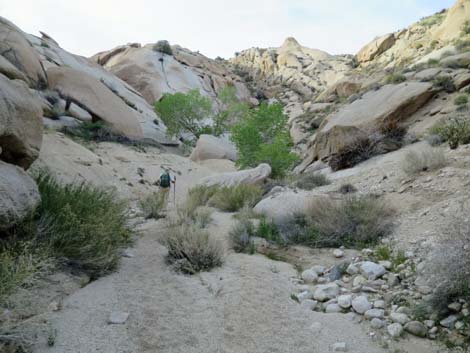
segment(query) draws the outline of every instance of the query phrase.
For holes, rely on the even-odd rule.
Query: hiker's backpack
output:
[[[165,188],[170,187],[170,185],[171,179],[169,174],[167,172],[160,177],[160,186]]]

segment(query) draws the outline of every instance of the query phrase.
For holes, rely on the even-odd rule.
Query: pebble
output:
[[[376,318],[380,319],[384,318],[385,313],[383,309],[369,309],[364,313],[365,318],[370,320]]]
[[[315,271],[318,275],[321,275],[325,273],[326,269],[324,266],[318,265],[316,265],[312,267],[311,270]]]
[[[302,272],[301,277],[305,283],[315,283],[318,279],[318,274],[314,271],[311,269],[310,269]]]
[[[367,283],[367,279],[361,275],[358,275],[354,277],[353,282],[353,287],[359,286],[364,284]]]
[[[379,264],[369,261],[367,261],[362,263],[360,267],[361,273],[365,276],[370,280],[374,280],[382,276],[386,273],[386,271],[385,267]]]
[[[385,322],[382,320],[378,318],[373,318],[371,321],[371,327],[375,329],[380,329],[384,327],[385,326]]]
[[[316,287],[313,297],[316,300],[320,301],[324,301],[335,298],[339,293],[339,286],[335,283],[330,283],[328,284],[320,285]]]
[[[313,297],[313,293],[309,291],[304,291],[298,294],[297,295],[298,300],[301,302],[308,299],[312,299]]]
[[[383,309],[385,308],[385,301],[383,300],[375,300],[373,304],[373,306],[374,308]]]
[[[111,313],[108,320],[108,324],[124,324],[127,320],[129,316],[129,313],[116,311],[117,312],[111,312]]]
[[[335,249],[333,252],[334,257],[339,258],[340,258],[344,257],[344,253],[345,255],[344,251],[343,251],[339,249]]]
[[[458,320],[458,317],[454,315],[450,315],[450,316],[441,321],[440,320],[440,325],[447,328],[452,328],[457,320]]]
[[[342,295],[338,297],[338,305],[343,308],[346,309],[350,308],[352,304],[352,296],[350,295]]]
[[[462,307],[463,306],[459,303],[454,302],[454,303],[449,304],[448,306],[449,310],[453,311],[454,312],[460,312],[460,311]]]
[[[311,299],[306,299],[301,302],[301,307],[307,310],[311,311],[315,309],[318,303],[318,302]]]
[[[346,271],[351,276],[356,274],[360,271],[359,270],[354,264],[350,264],[347,268]]]
[[[422,322],[427,326],[427,327],[431,329],[432,328],[435,326],[435,321],[433,320],[426,320]]]
[[[401,324],[399,323],[394,323],[387,326],[387,331],[390,336],[394,338],[397,338],[401,336],[403,332],[403,328]]]
[[[333,344],[333,348],[332,346],[334,352],[346,352],[348,351],[347,346],[345,342],[340,342]]]
[[[413,335],[420,337],[425,337],[428,331],[426,326],[422,323],[418,321],[412,321],[407,323],[404,327],[405,330]]]
[[[337,304],[328,304],[325,309],[325,313],[340,313],[342,310],[342,308]]]
[[[365,296],[359,296],[352,300],[352,306],[355,311],[360,314],[364,314],[367,310],[371,309],[372,305]]]
[[[403,325],[410,321],[408,316],[406,314],[394,312],[390,314],[390,318],[394,323],[398,323]]]

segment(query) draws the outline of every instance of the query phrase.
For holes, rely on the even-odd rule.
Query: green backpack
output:
[[[169,174],[167,172],[160,177],[160,186],[164,188],[170,187],[171,178]]]

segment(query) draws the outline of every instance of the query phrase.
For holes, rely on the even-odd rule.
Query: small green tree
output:
[[[249,107],[247,104],[240,101],[236,94],[236,90],[235,86],[231,85],[226,85],[218,94],[218,98],[221,103],[221,108],[219,113],[214,116],[213,121],[212,133],[217,136],[218,136],[229,130],[229,127],[242,119],[247,115],[249,111]]]
[[[243,120],[235,124],[231,130],[232,135],[231,138],[237,148],[239,156],[236,164],[243,168],[248,167],[253,167],[260,163],[264,162],[271,165],[273,176],[276,177],[284,175],[287,170],[293,166],[298,159],[298,156],[289,150],[292,145],[292,141],[287,126],[287,118],[283,112],[282,105],[278,104],[274,104],[270,105],[263,103],[256,109],[250,110]]]
[[[165,94],[161,100],[155,103],[155,110],[159,115],[167,127],[167,134],[170,136],[176,136],[183,132],[188,132],[192,134],[196,137],[200,136],[203,126],[203,120],[212,116],[212,105],[211,100],[207,97],[202,96],[198,90],[194,89],[186,93]]]

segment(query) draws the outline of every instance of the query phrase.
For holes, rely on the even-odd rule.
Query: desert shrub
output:
[[[459,299],[470,301],[470,223],[468,217],[464,216],[460,217],[455,216],[446,227],[441,227],[439,243],[435,246],[435,250],[430,254],[427,266],[427,273],[430,282],[435,289],[430,302],[432,308],[441,314],[445,314],[447,310],[447,305]]]
[[[467,51],[470,47],[470,39],[464,39],[466,40],[458,39],[454,44],[456,48],[459,52],[463,52]]]
[[[448,142],[451,149],[455,149],[461,144],[470,144],[470,118],[463,116],[458,116],[454,117],[440,121],[430,129],[430,133],[440,136],[443,141]]]
[[[431,27],[442,23],[445,17],[445,12],[440,12],[435,14],[421,19],[419,23],[420,24],[423,26],[427,27]]]
[[[455,85],[453,82],[452,78],[448,76],[437,76],[433,81],[433,85],[437,88],[441,89],[449,93],[453,93],[456,89]]]
[[[325,247],[334,247],[343,246],[362,247],[377,244],[381,238],[389,234],[392,227],[391,217],[393,213],[391,209],[381,200],[371,195],[349,195],[337,201],[328,198],[319,198],[313,201],[308,210],[306,216],[307,227],[310,235],[309,245]]]
[[[240,184],[241,185],[220,187],[215,193],[209,201],[209,205],[213,206],[223,211],[230,212],[236,212],[246,205],[253,207],[261,198],[262,194],[262,190],[259,186]]]
[[[330,157],[328,163],[334,172],[335,171],[352,167],[361,162],[366,160],[370,158],[374,155],[374,147],[370,139],[362,139],[353,144],[349,145],[341,150],[336,154]]]
[[[385,78],[385,82],[388,84],[398,84],[402,82],[406,81],[406,77],[403,74],[399,73],[394,73],[387,75]]]
[[[437,59],[429,59],[427,63],[427,66],[430,67],[435,67],[439,65],[440,61]]]
[[[210,186],[201,185],[194,187],[189,190],[185,205],[185,212],[191,215],[195,212],[198,207],[207,205],[209,201],[215,194],[219,188],[218,186]]]
[[[462,32],[461,31],[462,36],[465,36],[470,34],[470,20],[466,20],[462,26],[461,30]]]
[[[201,228],[206,228],[212,221],[212,214],[213,212],[211,208],[202,206],[196,209],[193,214],[192,217],[193,220],[196,225]]]
[[[148,219],[151,218],[158,219],[164,217],[162,213],[166,205],[165,193],[160,192],[155,192],[140,200],[139,204],[144,214],[144,217]]]
[[[287,118],[283,112],[282,104],[273,104],[269,105],[264,103],[257,108],[252,110],[240,121],[231,128],[231,138],[238,150],[239,158],[237,161],[237,165],[243,168],[254,167],[263,162],[271,165],[273,177],[282,177],[289,169],[293,167],[298,160],[298,156],[290,151],[292,144],[292,140],[289,133],[287,123]]]
[[[467,95],[458,95],[454,100],[454,104],[459,106],[464,105],[466,105],[468,103],[468,99]]]
[[[172,49],[169,42],[166,40],[160,40],[153,46],[153,50],[156,51],[169,55],[173,55]]]
[[[120,249],[130,243],[130,231],[128,227],[128,215],[126,203],[117,199],[113,191],[98,188],[86,183],[76,184],[64,184],[60,183],[47,173],[40,173],[36,178],[41,196],[41,202],[38,212],[40,216],[48,225],[47,229],[43,232],[40,241],[47,246],[53,256],[63,260],[70,265],[78,267],[86,272],[93,278],[106,273],[116,268],[120,257]]]
[[[441,145],[443,142],[443,140],[441,136],[436,134],[430,134],[426,136],[425,139],[428,144],[433,147]]]
[[[254,233],[254,228],[251,220],[244,219],[237,222],[233,227],[229,233],[230,242],[231,246],[235,252],[240,253],[248,253],[253,254],[255,251],[255,246],[252,237]]]
[[[207,271],[215,267],[221,266],[223,262],[224,252],[223,244],[220,240],[215,238],[205,231],[197,227],[182,223],[184,224],[170,226],[162,238],[162,243],[168,250],[167,260],[179,271],[190,274],[194,274],[203,271]]]
[[[331,183],[331,182],[327,176],[321,173],[306,173],[300,175],[296,177],[293,183],[293,187],[294,186],[304,190],[311,190],[317,187],[327,185]]]
[[[160,101],[155,103],[155,110],[167,127],[167,134],[173,137],[185,132],[191,133],[193,136],[198,137],[204,127],[203,121],[208,118],[212,118],[212,104],[209,98],[201,95],[199,90],[195,89],[185,93],[178,92],[173,94],[164,94]]]
[[[349,183],[345,183],[347,184],[342,184],[338,190],[339,193],[344,194],[348,194],[357,192],[357,188],[353,185]]]
[[[428,146],[420,151],[410,151],[406,153],[402,161],[402,170],[406,173],[410,175],[416,174],[425,171],[429,171],[439,169],[446,165],[446,159],[444,154],[442,150],[438,148],[433,148]]]
[[[280,231],[275,223],[264,218],[259,222],[259,223],[255,231],[255,236],[265,239],[268,241],[279,244],[284,242],[281,234]]]

